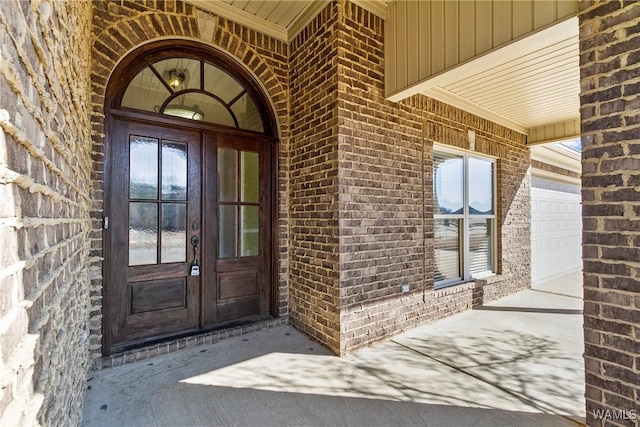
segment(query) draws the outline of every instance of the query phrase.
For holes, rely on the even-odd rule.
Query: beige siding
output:
[[[532,128],[529,130],[528,145],[542,144],[557,141],[574,138],[578,138],[580,135],[580,123],[579,119],[575,119]]]
[[[386,25],[386,39],[388,44],[386,53],[387,97],[471,59],[560,21],[576,15],[578,10],[578,0],[535,1],[531,0],[489,0],[485,1],[453,0],[416,1],[412,0],[399,0],[389,5],[389,15]]]

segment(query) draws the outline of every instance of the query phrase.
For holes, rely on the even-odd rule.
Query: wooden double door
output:
[[[105,339],[103,353],[109,354],[155,341],[215,328],[236,321],[269,316],[271,292],[271,145],[266,137],[211,130],[185,130],[126,120],[114,120],[109,155],[110,168],[105,223]]]

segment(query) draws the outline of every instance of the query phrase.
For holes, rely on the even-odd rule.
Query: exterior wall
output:
[[[398,104],[384,100],[384,41],[382,20],[352,3],[340,1],[336,3],[338,17],[337,84],[339,228],[340,354],[416,325],[468,309],[479,302],[498,298],[530,285],[529,259],[530,255],[529,200],[530,188],[529,153],[522,135],[434,100],[419,95]],[[469,149],[468,130],[476,133],[475,152],[497,157],[497,183],[498,265],[499,275],[487,280],[433,291],[433,230],[432,155],[434,142]],[[402,284],[409,284],[409,293],[401,293]]]
[[[105,134],[104,121],[105,90],[114,67],[130,51],[144,44],[166,37],[196,40],[223,50],[236,59],[254,74],[270,99],[279,127],[280,143],[278,179],[279,220],[278,241],[278,315],[284,317],[288,315],[287,275],[288,210],[287,203],[288,151],[288,46],[284,43],[222,18],[200,10],[180,1],[170,0],[161,2],[113,1],[93,2],[93,34],[92,93],[93,124],[92,219],[91,298],[91,349],[95,358],[100,355],[102,338],[102,261],[103,173],[104,169],[103,156]]]
[[[338,47],[337,41],[338,10],[335,3],[330,3],[291,44],[290,72],[291,102],[290,186],[291,208],[290,272],[289,285],[292,324],[336,352],[340,350],[340,302],[338,268],[339,249],[338,244],[338,164],[337,113],[338,66],[335,60]]]
[[[583,154],[582,161],[584,309],[587,424],[592,425],[637,425],[640,396],[640,287],[640,199],[637,188],[640,183],[640,122],[637,113],[640,102],[638,76],[640,72],[640,3],[615,1],[605,2],[586,1],[581,3],[580,22],[581,109]],[[608,411],[600,414],[594,411]]]
[[[0,425],[71,425],[79,423],[86,373],[89,367],[88,334],[89,279],[88,272],[90,205],[87,189],[91,187],[89,100],[90,31],[91,5],[89,1],[46,0],[39,2],[22,2],[12,0],[0,2],[0,167]]]

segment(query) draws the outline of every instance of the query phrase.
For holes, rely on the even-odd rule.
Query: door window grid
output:
[[[186,144],[172,141],[167,141],[132,135],[129,142],[129,266],[173,263],[186,261],[187,253],[186,229],[187,215],[187,153]]]
[[[224,70],[201,60],[183,57],[177,57],[159,61],[148,65],[133,78],[125,90],[121,104],[124,107],[153,112],[193,120],[200,120],[232,127],[260,132],[265,132],[260,112],[252,96],[237,80]]]
[[[452,150],[437,148],[434,152],[433,181],[433,191],[435,210],[435,266],[434,279],[436,287],[443,287],[490,274],[493,270],[495,239],[495,165],[494,160]]]
[[[259,256],[259,221],[260,217],[259,202],[259,153],[226,148],[218,148],[218,180],[219,184],[218,193],[218,254],[219,258],[233,258]]]

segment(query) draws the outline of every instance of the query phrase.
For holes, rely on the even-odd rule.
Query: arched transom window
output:
[[[225,71],[203,60],[181,57],[175,57],[151,63],[136,75],[127,86],[120,106],[146,111],[154,112],[188,119],[201,121],[260,132],[264,132],[265,128],[260,113],[252,96],[237,80]]]

